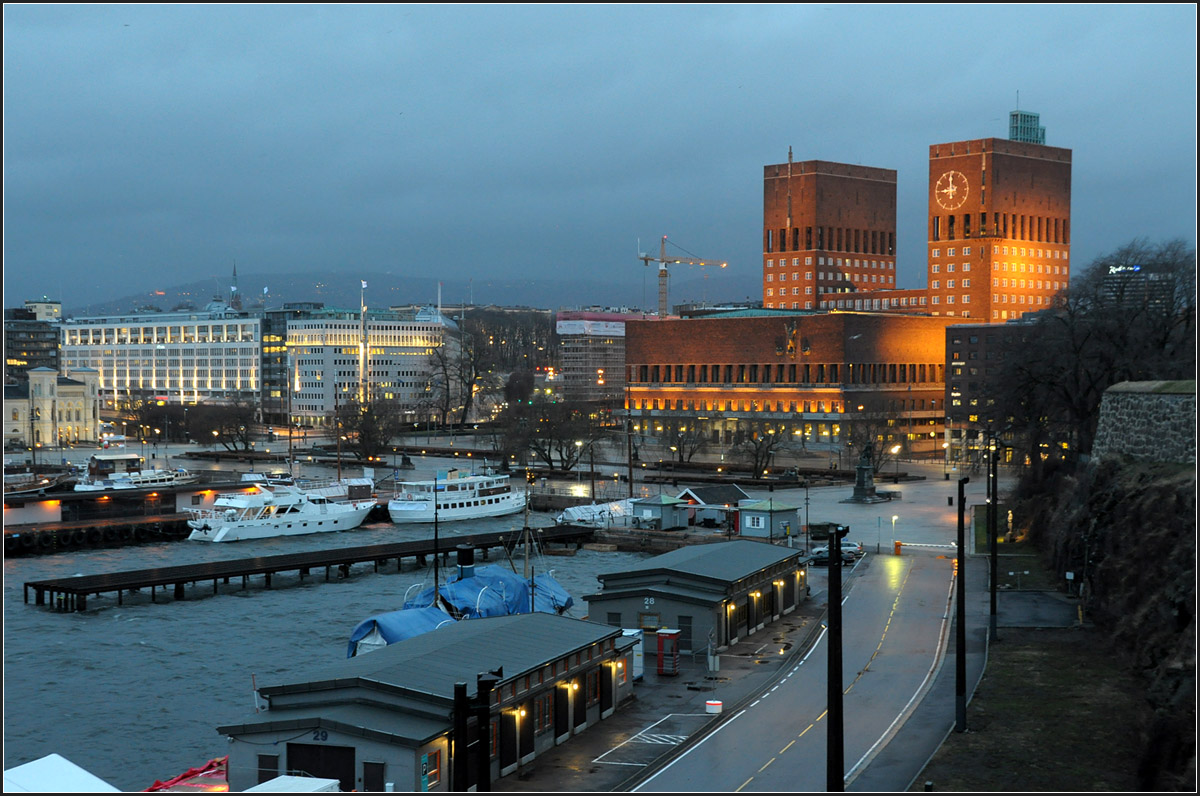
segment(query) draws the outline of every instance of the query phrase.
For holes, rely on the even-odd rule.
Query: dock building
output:
[[[681,655],[704,651],[717,652],[763,628],[766,624],[794,610],[807,593],[807,565],[800,551],[756,541],[738,540],[688,546],[643,561],[625,570],[598,575],[602,591],[583,597],[588,603],[590,616],[602,618],[611,626],[643,630],[647,654],[657,651],[656,635],[664,628],[677,632],[678,651]]]
[[[257,689],[267,708],[216,730],[229,738],[229,790],[238,792],[290,771],[340,780],[342,791],[488,791],[490,781],[515,773],[543,753],[605,719],[632,693],[632,638],[625,637],[620,629],[543,612],[458,621],[366,654],[342,660],[305,678],[298,676]]]

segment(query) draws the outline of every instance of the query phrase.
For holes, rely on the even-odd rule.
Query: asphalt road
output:
[[[936,664],[946,625],[953,561],[932,550],[904,556],[869,556],[858,564],[843,605],[844,756],[847,775],[866,761],[910,711]],[[804,659],[783,675],[777,684],[710,735],[635,789],[660,792],[719,791],[822,791],[826,783],[826,679],[829,638],[826,632]]]

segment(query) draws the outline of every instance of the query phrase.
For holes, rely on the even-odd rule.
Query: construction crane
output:
[[[658,264],[658,314],[660,318],[666,317],[668,313],[668,265],[681,264],[700,266],[718,266],[722,268],[726,268],[729,263],[681,257],[667,258],[665,248],[668,236],[663,235],[660,244],[660,254],[657,258],[644,253],[639,253],[639,258],[647,267],[653,262]]]

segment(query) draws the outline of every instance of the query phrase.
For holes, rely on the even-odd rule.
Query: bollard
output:
[[[899,540],[894,540],[894,555],[898,556],[901,555],[902,542]]]
[[[934,792],[934,785],[933,781],[926,781],[924,784],[924,792]]]

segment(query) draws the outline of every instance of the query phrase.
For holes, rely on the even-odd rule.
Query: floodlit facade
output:
[[[126,401],[157,399],[172,403],[257,401],[260,388],[261,320],[235,311],[222,301],[213,301],[203,310],[65,319],[62,324],[61,362],[64,369],[90,368],[98,372],[100,394],[107,406]]]
[[[435,350],[447,346],[447,355],[452,359],[458,355],[459,331],[455,322],[431,306],[414,311],[367,311],[364,325],[358,310],[320,309],[287,321],[286,347],[291,360],[291,418],[298,425],[325,426],[338,403],[345,403],[358,397],[361,390],[372,399],[394,400],[411,409],[416,420],[427,416],[431,411],[436,375],[430,361]],[[366,335],[366,356],[361,358],[364,327]]]
[[[788,163],[764,166],[763,308],[818,310],[822,294],[836,294],[895,287],[896,237],[896,170],[812,160],[793,163],[790,150]]]

